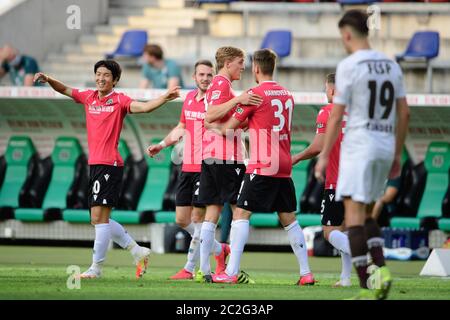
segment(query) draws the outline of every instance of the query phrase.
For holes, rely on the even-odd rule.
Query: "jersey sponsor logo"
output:
[[[244,110],[242,107],[238,107],[236,110],[236,113],[241,114],[245,111]]]
[[[110,176],[111,175],[107,174],[105,175],[104,176],[105,180],[108,181],[108,180]]]
[[[324,123],[317,123],[317,129],[321,129],[324,128],[325,124],[324,126]]]
[[[215,100],[219,99],[220,95],[221,95],[221,91],[220,90],[217,90],[213,91],[211,96],[211,100]]]

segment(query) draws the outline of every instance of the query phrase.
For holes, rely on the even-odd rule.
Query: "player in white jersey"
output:
[[[340,125],[344,112],[348,113],[345,136],[342,143],[339,172],[336,194],[337,200],[343,199],[345,208],[345,223],[348,228],[352,260],[360,280],[361,292],[356,298],[361,299],[386,299],[393,278],[385,265],[383,253],[384,241],[377,223],[370,216],[372,205],[383,193],[385,182],[388,177],[397,177],[400,173],[400,161],[402,149],[405,140],[409,118],[409,108],[406,101],[402,73],[399,65],[384,54],[371,49],[368,40],[367,14],[358,10],[350,10],[339,20],[339,28],[344,46],[350,55],[338,64],[336,78],[336,93],[333,100],[334,106],[329,119],[323,148],[315,169],[316,178],[322,179],[327,165],[330,152],[339,133]],[[376,268],[372,276],[368,272],[368,251]]]

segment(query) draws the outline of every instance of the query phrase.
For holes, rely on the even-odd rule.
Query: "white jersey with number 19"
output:
[[[345,196],[349,196],[355,201],[370,203],[378,199],[381,195],[393,160],[395,149],[396,100],[405,96],[402,73],[399,65],[382,53],[370,49],[357,51],[339,63],[336,74],[336,93],[333,99],[335,105],[345,105],[348,116],[345,134],[341,147],[341,159],[336,196],[338,200]]]

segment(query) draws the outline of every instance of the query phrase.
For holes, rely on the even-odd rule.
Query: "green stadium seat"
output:
[[[5,153],[6,169],[5,175],[3,181],[2,187],[0,191],[0,208],[7,209],[12,212],[13,209],[19,207],[19,194],[27,178],[28,168],[32,157],[36,155],[36,150],[30,137],[24,136],[12,136],[9,140]],[[9,214],[8,214],[11,219],[13,217]]]
[[[171,154],[172,148],[170,147],[162,150],[158,155],[153,158],[146,156],[147,164],[149,168],[145,185],[138,204],[137,209],[138,212],[149,211],[161,211],[162,209],[163,200],[165,191],[169,182],[171,159]],[[162,139],[152,139],[151,144],[156,144]]]
[[[159,211],[154,214],[154,219],[156,223],[175,223],[176,217],[176,213],[173,211]]]
[[[64,211],[63,209],[62,217],[64,221],[72,223],[90,223],[90,214],[89,209],[65,209]]]
[[[83,152],[80,143],[76,138],[70,137],[59,137],[56,141],[51,157],[53,164],[53,169],[51,179],[41,209],[33,209],[21,208],[16,210],[15,219],[23,221],[38,221],[55,220],[61,218],[61,210],[67,207],[66,200],[67,194],[74,180],[75,174],[75,167],[77,159],[81,156]]]
[[[250,218],[250,224],[252,227],[259,228],[267,228],[280,227],[280,223],[279,221],[278,214],[276,213],[253,213]]]
[[[296,197],[297,203],[303,193],[307,183],[308,170],[309,160],[305,160],[307,161],[302,161],[293,167],[292,172],[292,179],[295,187],[296,193]],[[309,143],[306,141],[292,141],[291,146],[291,155],[296,154],[302,151],[308,147]]]
[[[450,218],[441,218],[438,223],[439,227],[439,229],[446,232],[450,232]]]
[[[114,209],[111,213],[111,218],[119,223],[124,224],[138,224],[142,221],[140,221],[140,216],[139,212],[135,211],[127,210],[118,210]]]
[[[308,213],[302,214],[304,213],[301,213],[297,214],[297,220],[301,227],[314,226],[320,226],[322,225],[321,220],[321,215],[319,214],[312,214]]]
[[[419,207],[417,217],[411,218],[396,217],[391,219],[391,227],[403,227],[416,228],[421,225],[421,220],[425,218],[438,218],[442,216],[442,203],[449,184],[450,154],[450,143],[446,142],[431,142],[428,148],[425,159],[425,167],[427,171],[427,177],[424,192]]]

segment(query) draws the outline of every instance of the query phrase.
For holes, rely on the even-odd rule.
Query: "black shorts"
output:
[[[123,173],[123,167],[112,166],[108,165],[89,165],[90,172],[89,189],[89,208],[96,206],[108,206],[113,207],[117,206],[121,188]]]
[[[206,162],[202,161],[200,180],[200,185],[199,202],[205,205],[224,205],[225,201],[231,204],[236,204],[240,186],[245,173],[246,168],[244,164],[236,162],[232,163],[212,163],[213,160],[207,158]]]
[[[322,218],[321,222],[323,226],[339,226],[343,224],[345,211],[344,206],[342,201],[335,201],[335,189],[325,189],[322,200],[321,209]]]
[[[201,204],[200,204],[198,199],[200,184],[200,172],[185,172],[181,171],[178,180],[175,200],[176,206],[186,206],[205,207]]]
[[[295,193],[295,188],[291,178],[281,178],[265,176],[254,174],[245,174],[245,176],[241,188],[237,204],[238,207],[252,212],[295,212],[297,204]]]

